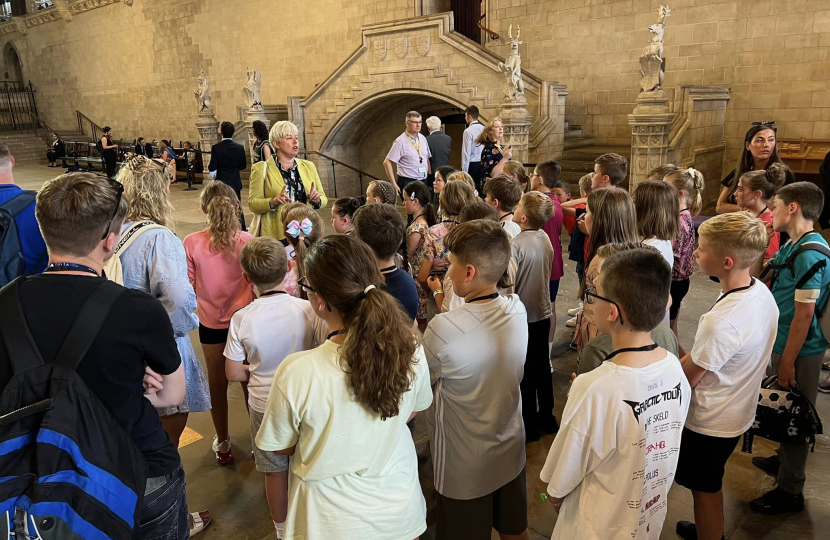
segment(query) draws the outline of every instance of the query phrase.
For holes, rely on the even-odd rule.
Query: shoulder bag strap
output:
[[[36,200],[36,192],[32,191],[23,191],[2,205],[2,208],[6,210],[10,214],[12,218],[15,218],[24,210]]]
[[[19,297],[19,285],[25,279],[21,277],[16,279],[0,290],[0,312],[4,314],[0,319],[0,332],[12,370],[16,374],[24,370],[35,366],[45,364],[35,343],[27,323],[25,317]]]
[[[55,359],[55,364],[68,367],[74,370],[83,358],[94,341],[116,302],[127,289],[109,280],[102,280],[100,284],[93,292],[84,304],[75,319]]]
[[[151,221],[143,221],[135,224],[123,234],[117,246],[116,247],[114,256],[118,256],[131,245],[132,242],[142,233],[148,230],[158,228],[166,228]]]

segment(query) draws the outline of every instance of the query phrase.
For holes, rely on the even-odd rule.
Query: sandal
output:
[[[227,451],[222,451],[221,448],[225,443],[220,444],[216,435],[214,438],[212,446],[212,450],[214,451],[217,461],[221,465],[225,465],[231,463],[234,459],[231,446],[230,437],[227,440]]]
[[[211,524],[212,521],[209,510],[205,510],[200,512],[194,512],[189,514],[190,530],[190,536],[192,537],[202,532]]]

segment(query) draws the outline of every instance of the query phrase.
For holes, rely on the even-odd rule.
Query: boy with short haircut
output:
[[[601,366],[573,381],[562,418],[562,426],[550,450],[540,476],[548,485],[547,492],[559,515],[551,539],[618,540],[637,538],[658,538],[666,515],[667,496],[672,484],[683,427],[689,405],[690,388],[677,357],[654,344],[650,333],[662,320],[669,297],[671,269],[658,251],[635,249],[615,254],[607,259],[595,286],[586,290],[585,308],[593,310],[599,332],[612,335],[614,351]]]
[[[353,218],[354,232],[356,236],[370,247],[376,256],[378,267],[385,281],[383,289],[399,301],[402,308],[414,322],[417,315],[419,299],[413,278],[406,272],[397,267],[396,263],[397,253],[403,241],[406,229],[401,215],[394,205],[373,204],[360,207],[355,213]]]
[[[722,483],[725,465],[742,436],[753,424],[761,384],[775,339],[779,312],[772,294],[764,284],[751,277],[749,268],[765,251],[768,241],[764,223],[746,213],[731,213],[711,217],[699,229],[699,245],[694,255],[703,274],[718,277],[723,291],[710,310],[701,316],[692,350],[684,356],[681,362],[692,390],[689,412],[683,431],[675,482],[693,491],[695,522],[682,521],[677,523],[677,534],[686,540],[720,540],[723,534],[723,502]]]
[[[503,536],[527,539],[527,493],[525,471],[525,442],[520,409],[522,405],[520,386],[523,376],[523,359],[515,352],[525,350],[528,344],[526,309],[517,295],[499,296],[496,285],[506,271],[511,255],[510,240],[498,222],[478,220],[455,226],[445,238],[450,264],[447,274],[452,279],[454,291],[466,301],[462,306],[437,316],[428,324],[423,341],[434,388],[434,422],[429,429],[436,489],[438,493],[436,535],[437,540],[453,540],[463,538],[489,538],[493,527]]]
[[[622,183],[627,174],[627,160],[624,156],[614,153],[606,153],[595,159],[594,170],[592,177],[592,189],[597,189],[605,187],[615,187]]]
[[[797,182],[778,189],[772,205],[773,229],[777,232],[786,232],[791,238],[767,264],[777,268],[772,279],[771,291],[779,310],[777,333],[772,352],[772,373],[778,375],[778,384],[786,389],[796,382],[802,394],[815,404],[822,361],[828,345],[815,313],[823,308],[828,299],[828,258],[817,250],[805,250],[796,255],[798,248],[807,243],[818,243],[826,247],[828,243],[813,228],[822,211],[824,199],[821,189],[809,182]],[[753,464],[770,474],[776,475],[778,487],[749,503],[753,511],[768,514],[803,511],[804,501],[802,492],[806,478],[805,471],[809,448],[807,444],[781,443],[777,456],[753,458]]]
[[[527,441],[537,441],[542,433],[549,434],[558,432],[558,425],[553,412],[554,399],[550,369],[550,351],[548,344],[552,313],[551,309],[550,280],[554,249],[546,232],[540,229],[553,217],[554,205],[550,197],[537,191],[531,191],[524,195],[514,211],[513,219],[523,230],[511,243],[513,257],[517,265],[515,289],[527,311],[528,333],[528,343],[525,362],[525,375],[521,383],[522,411]],[[539,409],[537,414],[537,393]]]
[[[565,203],[571,199],[570,183],[560,180],[551,191],[554,197],[559,201],[560,205]],[[565,214],[563,217],[563,225],[570,236],[573,234],[573,230],[576,224],[576,220],[574,216]]]
[[[244,280],[256,287],[259,297],[250,304],[234,313],[230,322],[228,341],[224,352],[227,380],[248,383],[251,437],[255,438],[261,424],[274,375],[281,362],[290,354],[311,349],[325,341],[326,326],[314,313],[309,302],[286,294],[284,282],[288,264],[283,245],[276,239],[269,237],[257,237],[246,243],[239,255]],[[282,537],[288,502],[288,456],[262,450],[253,443],[253,450],[257,471],[265,474],[266,494],[278,539]]]
[[[512,221],[511,217],[514,213],[515,206],[520,202],[523,193],[521,185],[510,177],[502,175],[494,178],[488,179],[485,184],[484,189],[486,203],[496,208],[498,215],[498,220],[511,239],[515,238],[521,231],[518,225]]]
[[[550,198],[553,205],[553,214],[545,223],[542,228],[548,236],[553,248],[553,255],[549,285],[549,292],[551,304],[551,322],[548,339],[548,358],[550,358],[556,329],[556,318],[555,303],[558,293],[560,280],[564,274],[564,268],[562,254],[561,231],[564,217],[560,202],[553,192],[554,188],[560,184],[561,167],[559,163],[553,160],[546,160],[536,165],[530,181],[531,189],[546,195]]]

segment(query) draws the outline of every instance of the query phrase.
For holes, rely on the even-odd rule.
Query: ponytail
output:
[[[701,172],[691,167],[684,169],[679,169],[673,172],[668,173],[664,178],[665,181],[671,184],[679,191],[684,191],[684,201],[692,215],[698,215],[702,207],[702,192],[704,188],[704,178]]]
[[[343,235],[334,235],[317,242],[307,251],[306,266],[308,280],[328,306],[341,317],[345,331],[345,340],[339,352],[356,400],[383,420],[399,415],[403,395],[411,388],[414,378],[414,357],[418,343],[410,320],[395,299],[380,288],[383,282],[374,254],[366,244],[355,238]]]
[[[236,241],[236,235],[241,229],[238,216],[238,199],[232,188],[219,181],[211,181],[203,190],[200,196],[200,204],[203,211],[207,216],[208,228],[211,250],[219,253],[224,252],[233,253]]]
[[[424,217],[427,221],[427,225],[431,227],[437,223],[438,219],[435,207],[431,201],[431,194],[429,189],[422,181],[417,181],[407,184],[404,188],[404,196],[409,198],[414,201],[417,200],[424,210]]]
[[[777,162],[769,165],[766,170],[752,171],[746,173],[739,179],[749,191],[760,191],[762,200],[766,203],[773,198],[778,189],[785,184],[789,167],[783,163]]]
[[[306,276],[306,259],[309,248],[321,238],[323,228],[322,223],[316,212],[307,206],[303,205],[291,209],[282,217],[286,226],[285,237],[294,249],[295,253],[297,277],[298,280]],[[304,289],[300,288],[300,297],[307,300],[307,295]]]

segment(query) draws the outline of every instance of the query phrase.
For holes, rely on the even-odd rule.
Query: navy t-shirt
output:
[[[584,244],[586,236],[577,225],[574,229],[569,246],[569,260],[584,263]],[[587,212],[584,208],[577,208],[575,211],[575,216],[578,221],[581,216]]]
[[[394,271],[383,274],[386,284],[383,289],[399,301],[407,315],[414,321],[417,315],[419,300],[414,281],[409,274],[400,269],[396,268]]]

